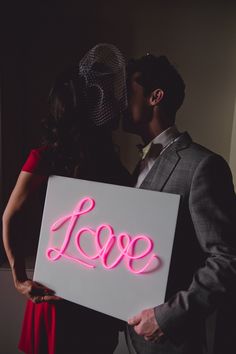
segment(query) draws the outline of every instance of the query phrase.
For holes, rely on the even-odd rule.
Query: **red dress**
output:
[[[111,317],[64,300],[36,304],[28,300],[26,307],[18,349],[28,354],[89,354],[96,353],[109,354],[113,353],[118,342],[118,332],[122,326],[122,322]],[[24,171],[47,177],[49,173],[48,167],[46,162],[47,148],[43,147],[38,149],[32,150],[27,160],[22,169]]]

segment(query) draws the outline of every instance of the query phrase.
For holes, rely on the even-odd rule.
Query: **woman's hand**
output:
[[[15,286],[18,292],[24,295],[29,299],[35,303],[40,303],[45,302],[56,301],[61,300],[61,298],[57,296],[53,295],[56,293],[54,291],[36,282],[29,279],[28,279],[24,281],[17,281],[15,282]]]

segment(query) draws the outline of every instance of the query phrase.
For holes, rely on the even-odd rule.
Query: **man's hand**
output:
[[[19,281],[15,282],[15,286],[19,293],[23,294],[24,295],[29,299],[35,303],[40,303],[44,302],[57,301],[62,299],[54,295],[54,291],[40,284],[29,279],[27,279],[27,280],[19,282]]]
[[[145,340],[150,341],[160,341],[164,334],[160,328],[155,317],[154,309],[153,308],[151,309],[147,309],[143,311],[139,314],[128,320],[128,324],[134,327],[135,332],[139,335],[144,337]]]

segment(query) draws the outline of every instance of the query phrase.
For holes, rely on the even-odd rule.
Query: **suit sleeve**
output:
[[[209,155],[200,162],[193,175],[189,198],[189,207],[190,213],[196,234],[201,247],[206,255],[206,259],[205,263],[193,276],[192,283],[188,289],[177,293],[165,303],[155,308],[155,312],[157,320],[162,330],[171,340],[177,344],[183,342],[187,338],[189,333],[197,330],[197,324],[225,302],[232,298],[235,293],[236,275],[236,201],[230,169],[224,159],[217,155]]]

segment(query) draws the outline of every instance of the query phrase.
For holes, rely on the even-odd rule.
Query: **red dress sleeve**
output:
[[[39,148],[31,150],[31,151],[27,159],[22,168],[22,171],[30,172],[30,173],[44,176],[48,176],[50,173],[49,168],[49,164],[47,158],[48,147],[44,146]]]

